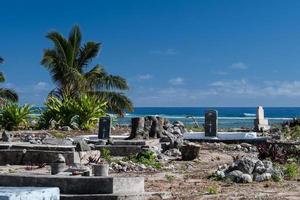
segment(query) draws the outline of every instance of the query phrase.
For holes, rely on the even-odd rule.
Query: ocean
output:
[[[205,111],[210,109],[214,109],[218,111],[219,118],[219,128],[239,128],[243,127],[248,128],[253,128],[256,111],[256,107],[217,107],[213,108],[199,107],[136,107],[132,113],[127,113],[125,117],[117,119],[117,123],[122,124],[130,124],[131,118],[135,117],[153,115],[159,116],[167,118],[171,121],[181,121],[188,125],[193,125],[193,119],[187,116],[193,116],[196,121],[201,125],[204,124],[204,115]],[[278,124],[297,117],[300,117],[300,107],[264,107],[265,112],[265,116],[269,121],[270,124]]]

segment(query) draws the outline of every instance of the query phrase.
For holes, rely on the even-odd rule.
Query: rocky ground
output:
[[[239,145],[211,144],[202,144],[199,158],[192,161],[182,161],[178,159],[169,160],[165,165],[166,167],[156,172],[125,172],[111,173],[115,176],[135,176],[137,175],[145,177],[145,188],[147,192],[160,191],[165,191],[170,192],[172,196],[167,199],[241,199],[300,199],[300,176],[290,181],[285,180],[281,182],[268,181],[247,183],[236,183],[229,181],[217,181],[208,179],[208,176],[215,172],[219,167],[225,164],[229,165],[233,163],[233,159],[238,157],[247,156],[255,157],[257,153],[255,152],[250,152],[244,149],[240,149]],[[162,199],[158,196],[151,199]]]
[[[169,141],[169,145],[165,145],[161,154],[161,144],[158,139],[152,139],[145,141],[151,150],[157,154],[161,165],[161,169],[157,169],[145,165],[132,162],[132,160],[125,160],[121,158],[114,158],[110,166],[110,175],[115,176],[141,176],[145,177],[145,190],[148,192],[167,192],[171,195],[161,196],[157,195],[151,199],[236,199],[300,199],[300,176],[296,177],[291,180],[285,180],[278,182],[270,180],[259,182],[255,181],[255,174],[252,181],[247,181],[251,183],[243,183],[244,181],[235,181],[240,183],[235,183],[234,181],[209,179],[209,176],[216,173],[216,171],[222,169],[228,175],[226,171],[235,161],[245,157],[249,157],[257,159],[257,151],[255,146],[246,143],[242,144],[206,143],[199,144],[201,149],[198,158],[192,161],[182,161],[178,148],[178,144],[182,142],[183,125],[176,123],[175,124],[166,126],[163,139]],[[36,133],[33,135],[29,133],[20,135],[21,141],[34,142],[40,141],[45,143],[45,138],[50,137],[62,137],[62,138],[85,134],[94,134],[94,130],[90,133],[86,133],[74,131],[55,131]],[[12,166],[8,165],[0,168],[0,173],[19,173],[42,174],[51,172],[49,166]],[[119,127],[113,131],[113,134],[130,133],[130,127]]]
[[[172,196],[164,196],[164,199],[252,199],[300,199],[300,176],[291,181],[285,180],[281,182],[275,182],[271,180],[262,182],[242,183],[236,183],[229,181],[219,181],[208,179],[208,176],[214,173],[220,166],[231,165],[236,158],[240,158],[244,156],[256,157],[257,153],[254,147],[244,144],[235,145],[237,144],[228,145],[221,143],[212,144],[202,143],[199,158],[192,161],[181,161],[179,157],[170,157],[161,161],[163,164],[161,169],[157,170],[142,165],[128,164],[125,163],[124,166],[131,168],[131,170],[117,170],[115,166],[111,166],[110,175],[115,176],[141,176],[145,177],[145,190],[148,192],[169,192]],[[12,166],[9,165],[1,167],[0,173],[19,173],[42,174],[51,172],[49,166],[42,166],[42,168],[35,166]],[[147,143],[155,146],[159,140],[151,140]],[[150,198],[154,200],[163,198],[159,195]]]

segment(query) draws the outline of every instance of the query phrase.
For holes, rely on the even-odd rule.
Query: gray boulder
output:
[[[256,162],[254,171],[253,172],[255,173],[262,174],[266,172],[266,170],[265,166],[263,162],[259,160],[259,161]]]
[[[264,159],[263,163],[267,173],[273,173],[273,163],[271,161],[265,160]]]
[[[243,172],[238,170],[236,170],[229,172],[226,176],[226,178],[230,179],[231,181],[239,183],[240,182],[242,178],[241,177],[243,176]]]
[[[244,173],[248,174],[252,174],[253,171],[255,167],[257,160],[253,158],[245,157],[243,157],[243,158],[239,160],[236,163],[238,171],[239,170],[243,172]]]
[[[190,161],[196,159],[198,157],[200,150],[200,145],[193,143],[188,143],[186,144],[182,146],[181,146],[180,150],[182,155],[182,160],[186,161]]]
[[[255,176],[255,181],[260,182],[266,181],[271,179],[272,178],[272,174],[270,173],[262,173],[264,174],[259,174]]]
[[[253,179],[251,175],[247,174],[242,174],[240,178],[240,182],[243,183],[249,183],[253,182]]]

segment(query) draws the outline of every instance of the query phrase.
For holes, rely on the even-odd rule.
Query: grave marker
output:
[[[98,139],[109,139],[111,131],[111,118],[108,116],[104,117],[100,117],[99,120],[99,124]]]
[[[264,110],[262,106],[258,106],[257,108],[256,119],[254,121],[255,130],[258,131],[262,132],[265,131],[269,130],[270,128],[269,124],[267,119],[265,119],[264,114]]]
[[[215,137],[217,136],[218,124],[218,112],[215,110],[210,110],[205,113],[205,136],[208,137]]]

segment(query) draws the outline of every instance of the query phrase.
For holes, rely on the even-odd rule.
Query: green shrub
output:
[[[291,164],[287,164],[286,163],[285,168],[284,174],[286,178],[291,179],[292,179],[298,176],[299,174],[299,169],[297,164],[295,163],[289,163]]]
[[[39,121],[40,128],[49,128],[51,120],[54,120],[58,125],[63,126],[72,126],[75,122],[81,129],[85,130],[89,130],[95,127],[99,117],[106,115],[106,103],[100,99],[96,97],[83,94],[76,98],[64,96],[62,100],[55,97],[49,97],[45,104],[46,110],[42,114]]]
[[[160,163],[156,161],[156,156],[154,152],[150,151],[145,151],[141,152],[141,153],[137,155],[137,163],[143,164],[147,166],[151,166],[158,169],[161,168],[161,164]]]
[[[31,114],[31,106],[29,105],[19,106],[18,104],[12,103],[8,103],[1,107],[0,116],[0,125],[5,129],[11,131],[11,130],[15,130],[19,128],[24,128],[28,127],[30,114]]]
[[[101,154],[100,156],[106,161],[109,163],[110,163],[112,159],[110,154],[110,150],[108,148],[104,148],[100,150]]]
[[[150,166],[156,168],[156,169],[160,169],[161,168],[161,164],[160,163],[156,161],[156,156],[154,152],[150,151],[144,151],[140,153],[136,156],[134,155],[128,156],[123,158],[123,161],[131,161],[136,163],[143,164],[146,166]]]

